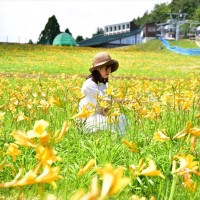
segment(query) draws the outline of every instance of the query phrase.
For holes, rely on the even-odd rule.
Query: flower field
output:
[[[92,58],[96,53],[105,49],[58,47],[32,45],[16,45],[0,44],[0,146],[1,150],[0,165],[0,199],[11,199],[86,200],[120,199],[141,200],[162,200],[199,199],[200,193],[200,171],[199,167],[200,155],[200,60],[198,56],[189,57],[171,53],[164,49],[160,50],[158,41],[152,41],[152,50],[143,50],[138,47],[134,47],[114,49],[106,49],[120,64],[119,70],[110,77],[109,87],[105,92],[113,98],[129,99],[123,103],[112,102],[108,105],[101,98],[99,103],[110,110],[107,114],[110,124],[116,124],[116,116],[123,114],[127,117],[129,123],[126,134],[122,137],[116,133],[107,130],[91,134],[84,132],[83,126],[78,120],[92,115],[90,110],[78,111],[78,104],[82,96],[80,89],[91,64]]]

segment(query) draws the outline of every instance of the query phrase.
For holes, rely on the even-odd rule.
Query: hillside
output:
[[[199,56],[186,56],[171,52],[165,48],[159,40],[153,40],[144,44],[143,44],[121,48],[108,49],[102,48],[93,48],[71,47],[60,47],[45,45],[0,44],[0,73],[3,74],[11,73],[32,74],[37,73],[58,74],[63,73],[66,75],[72,75],[76,74],[86,76],[89,72],[88,70],[91,65],[93,56],[98,52],[103,51],[108,51],[113,59],[117,59],[120,64],[120,69],[113,75],[120,76],[155,77],[187,77],[191,73],[200,74],[200,61]],[[191,42],[191,47],[194,47],[193,41],[182,42],[180,40],[180,45],[189,46]]]

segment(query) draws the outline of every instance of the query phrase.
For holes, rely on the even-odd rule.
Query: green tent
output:
[[[77,46],[77,44],[73,37],[69,34],[67,33],[61,33],[59,34],[55,37],[53,41],[53,45],[58,46]]]

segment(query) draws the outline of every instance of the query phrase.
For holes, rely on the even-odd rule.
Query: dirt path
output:
[[[55,78],[60,78],[61,76],[64,77],[60,74],[49,74],[43,75],[39,74],[23,73],[15,73],[3,72],[5,73],[0,73],[0,78],[6,77],[7,78],[15,78],[13,77],[20,78],[48,78],[46,77]],[[124,79],[131,80],[129,79],[138,80],[156,80],[160,81],[171,80],[180,79],[177,77],[178,78],[174,78],[166,77],[168,78],[160,77],[150,77],[132,76],[117,76],[113,75],[113,76],[109,78],[114,79]],[[85,78],[89,75],[85,75],[83,74],[82,75],[78,75],[76,76],[83,78]],[[75,75],[65,75],[65,79],[71,78],[71,77]]]

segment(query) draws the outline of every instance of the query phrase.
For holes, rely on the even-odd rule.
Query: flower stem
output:
[[[171,189],[169,199],[167,200],[173,200],[173,198],[176,186],[177,176],[178,175],[173,175],[173,180]]]

